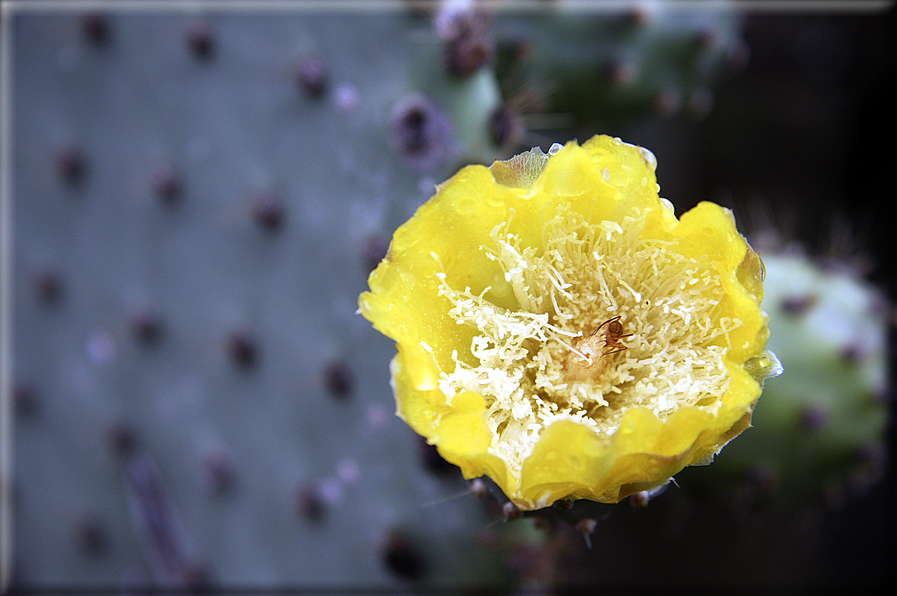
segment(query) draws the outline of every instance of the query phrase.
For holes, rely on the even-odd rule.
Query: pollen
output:
[[[678,254],[671,243],[643,238],[644,216],[637,213],[623,219],[624,226],[612,221],[592,225],[571,209],[562,209],[543,229],[544,250],[523,246],[506,222],[494,227],[490,244],[481,247],[487,258],[497,261],[521,309],[509,311],[489,301],[490,288],[476,296],[467,289],[450,288],[442,275],[439,293],[453,304],[448,314],[459,324],[477,329],[469,350],[477,362],[470,363],[453,354],[454,370],[440,374],[439,387],[449,399],[467,390],[485,396],[489,428],[492,432],[491,452],[509,463],[509,470],[520,469],[539,439],[542,430],[563,418],[587,425],[606,437],[618,431],[624,412],[633,405],[647,407],[662,419],[685,406],[716,412],[729,385],[729,374],[724,362],[728,333],[741,323],[721,315],[720,301],[725,294],[719,277],[706,262]],[[626,332],[625,349],[606,354],[603,336],[592,332],[614,316]]]

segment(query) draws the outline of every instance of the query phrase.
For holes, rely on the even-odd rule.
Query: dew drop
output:
[[[461,199],[458,205],[458,212],[462,215],[472,215],[476,212],[477,208],[477,201],[471,197],[465,197]]]
[[[494,207],[500,207],[504,205],[504,200],[500,197],[489,193],[486,197],[486,202],[489,206]]]
[[[642,158],[652,171],[655,171],[657,166],[657,161],[655,155],[648,149],[643,147],[639,147],[639,151]]]
[[[762,354],[747,361],[744,366],[745,370],[756,380],[762,384],[766,380],[780,375],[784,370],[781,363],[774,353],[769,350],[765,350]]]

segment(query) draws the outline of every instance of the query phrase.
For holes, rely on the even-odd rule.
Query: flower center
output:
[[[723,358],[729,346],[728,333],[742,322],[721,315],[720,303],[724,294],[718,274],[705,262],[684,256],[675,251],[675,242],[643,238],[644,215],[634,214],[621,222],[605,221],[592,225],[571,209],[563,209],[543,226],[542,247],[522,246],[520,238],[509,231],[511,221],[499,225],[491,232],[492,246],[482,248],[501,267],[507,287],[488,287],[479,294],[449,288],[442,273],[440,293],[454,305],[448,312],[457,322],[477,329],[468,354],[452,353],[456,369],[442,373],[438,385],[449,401],[460,392],[473,391],[486,398],[488,423],[493,434],[491,450],[518,471],[545,427],[560,419],[573,419],[609,437],[619,428],[623,415],[630,407],[647,407],[663,419],[681,407],[696,407],[716,411],[730,380]],[[520,308],[505,310],[488,297],[512,293]]]

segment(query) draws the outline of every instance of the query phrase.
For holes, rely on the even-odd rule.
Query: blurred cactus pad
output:
[[[6,479],[15,497],[15,585],[76,587],[237,585],[398,589],[412,581],[427,586],[502,586],[508,581],[501,546],[473,548],[491,520],[453,467],[440,475],[438,463],[395,415],[387,365],[395,347],[354,312],[369,271],[384,256],[391,233],[462,162],[492,160],[498,153],[488,125],[499,102],[497,82],[489,67],[458,75],[444,67],[444,41],[434,33],[431,16],[400,6],[394,10],[238,14],[195,12],[20,13],[12,20],[15,112],[13,401],[16,412],[14,476]],[[425,504],[459,495],[439,507]]]
[[[620,2],[616,11],[590,12],[588,3],[559,0],[545,4],[547,8],[537,20],[528,15],[511,16],[497,21],[498,69],[503,88],[512,101],[533,102],[570,123],[617,126],[633,118],[656,114],[668,116],[684,111],[698,118],[707,114],[713,106],[713,86],[719,79],[740,69],[747,58],[747,48],[741,37],[741,15],[719,4],[720,10],[702,11],[663,1]]]
[[[788,374],[768,383],[755,409],[751,428],[721,452],[705,475],[683,472],[690,482],[713,484],[717,490],[728,488],[757,505],[774,504],[780,507],[794,508],[810,504],[842,505],[847,497],[861,495],[882,476],[887,462],[885,436],[888,414],[887,302],[881,292],[847,267],[826,267],[801,253],[773,252],[763,254],[766,271],[764,306],[770,317],[771,336],[768,345],[781,360]]]

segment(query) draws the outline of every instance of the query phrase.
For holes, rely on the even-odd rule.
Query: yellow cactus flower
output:
[[[360,311],[380,331],[396,341],[398,352],[391,365],[398,415],[469,478],[489,475],[519,509],[539,509],[559,499],[586,498],[611,504],[635,492],[661,486],[685,466],[709,461],[730,440],[747,427],[764,378],[778,371],[776,358],[764,350],[768,334],[766,314],[761,310],[763,269],[761,260],[736,229],[731,211],[705,201],[677,219],[669,202],[659,196],[652,153],[603,135],[582,144],[554,145],[548,155],[537,148],[489,167],[475,165],[462,168],[396,232],[386,257],[369,278],[370,291],[359,296]]]

